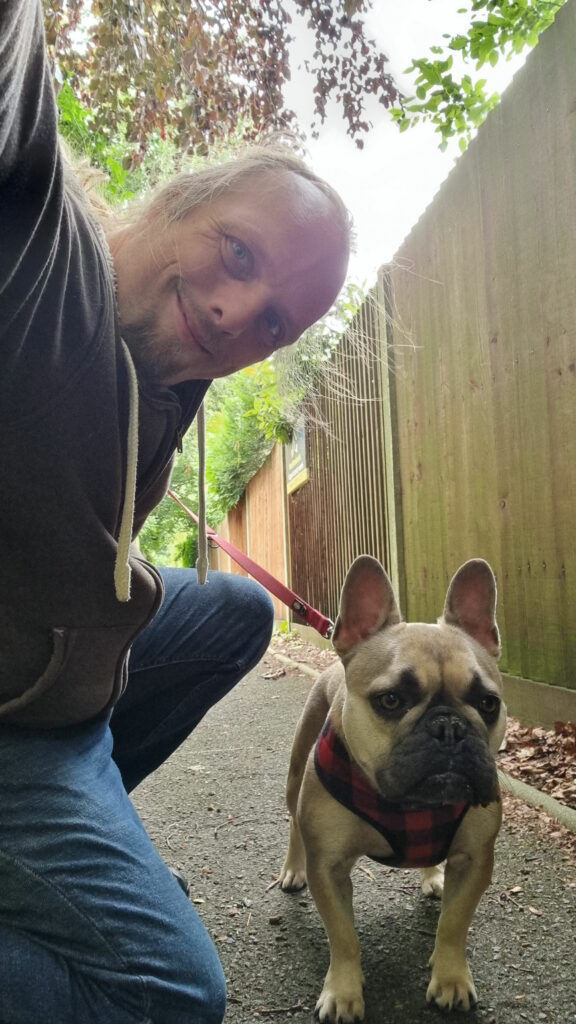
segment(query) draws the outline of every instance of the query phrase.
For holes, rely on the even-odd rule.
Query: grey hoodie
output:
[[[190,425],[209,383],[200,380],[150,394],[140,387],[138,404],[130,387],[130,368],[119,333],[113,281],[105,245],[78,188],[66,182],[57,143],[57,113],[44,47],[40,0],[0,0],[0,722],[43,728],[77,723],[108,710],[119,696],[125,683],[127,655],[132,641],[155,614],[163,594],[158,571],[134,553],[130,557],[131,585],[120,600],[114,578],[120,529],[134,520],[134,534],[166,491],[178,435]],[[129,463],[137,469],[135,492],[125,484]],[[130,415],[138,433],[129,452],[128,435]]]

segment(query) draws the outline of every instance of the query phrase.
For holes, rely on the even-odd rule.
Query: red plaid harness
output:
[[[470,805],[466,802],[418,809],[407,808],[383,800],[355,762],[353,762],[328,717],[315,747],[315,765],[318,776],[329,793],[345,807],[366,821],[386,839],[394,852],[390,857],[371,857],[377,861],[394,867],[417,868],[435,866],[445,859],[455,833]]]

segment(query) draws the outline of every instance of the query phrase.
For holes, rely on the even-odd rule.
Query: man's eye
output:
[[[223,258],[224,264],[228,272],[234,277],[247,279],[252,275],[254,268],[254,261],[251,251],[243,242],[236,238],[231,236],[226,236],[224,241],[223,254]]]
[[[240,262],[247,262],[248,256],[248,251],[246,247],[239,241],[235,239],[231,239],[231,247],[234,255],[236,259]]]
[[[284,334],[284,326],[282,321],[279,316],[272,311],[269,311],[264,314],[264,320],[269,344],[276,348],[282,342]]]

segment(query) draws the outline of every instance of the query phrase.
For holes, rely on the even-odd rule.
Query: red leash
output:
[[[254,578],[286,605],[303,617],[307,624],[314,628],[325,638],[331,637],[334,626],[331,620],[312,607],[284,584],[209,527],[207,527],[207,534],[211,540],[225,552]],[[198,525],[198,518],[182,501],[176,493],[169,488],[167,494],[176,501],[192,520]]]

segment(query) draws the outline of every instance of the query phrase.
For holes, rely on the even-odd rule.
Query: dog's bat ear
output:
[[[489,564],[481,559],[474,559],[465,563],[455,574],[448,588],[443,615],[444,621],[448,624],[457,626],[478,641],[492,655],[498,659],[501,653],[500,636],[496,621],[496,611],[497,591],[495,577]]]
[[[366,639],[385,627],[401,622],[401,614],[389,578],[380,563],[369,555],[362,555],[354,561],[345,579],[341,594],[339,613],[332,638],[335,649],[342,656],[346,654],[360,641]]]

